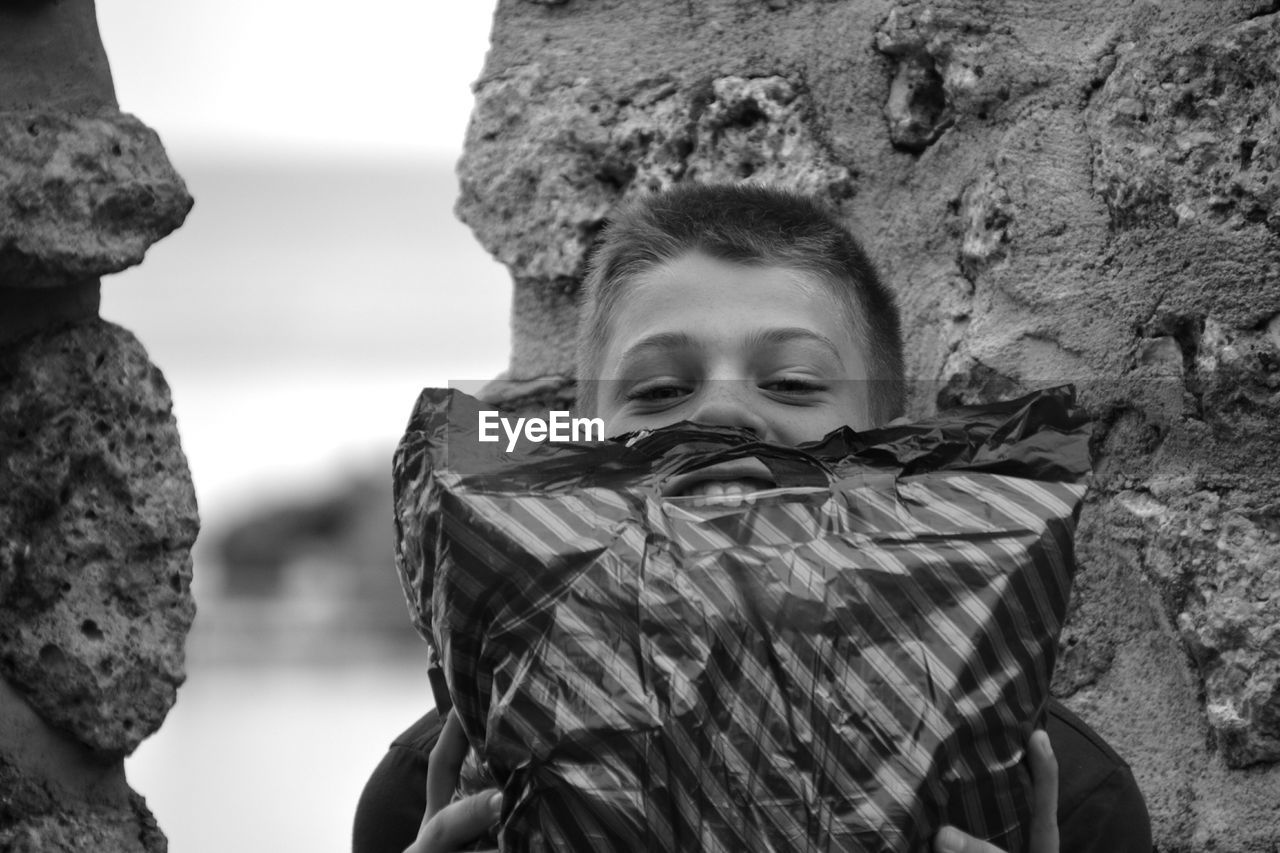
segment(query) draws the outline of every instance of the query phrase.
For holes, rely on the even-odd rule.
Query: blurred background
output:
[[[482,68],[494,2],[259,0],[159,4],[146,0],[98,0],[98,17],[121,107],[156,129],[197,202],[184,227],[152,248],[142,266],[104,280],[101,314],[135,333],[168,380],[203,519],[193,582],[199,611],[188,648],[188,680],[164,726],[126,762],[130,782],[147,800],[175,851],[349,851],[352,813],[362,785],[392,738],[429,707],[424,645],[411,628],[392,562],[389,459],[421,387],[490,379],[505,368],[509,352],[510,281],[451,213],[457,192],[454,172],[471,106],[470,85]]]

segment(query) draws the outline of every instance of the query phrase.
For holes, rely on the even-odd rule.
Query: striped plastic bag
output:
[[[512,452],[477,440],[478,402],[455,391],[424,390],[395,460],[397,560],[410,608],[439,668],[481,767],[505,794],[499,846],[508,851],[924,851],[939,826],[950,821],[1008,851],[1022,851],[1032,798],[1023,747],[1041,718],[1074,569],[1072,539],[1089,469],[1087,423],[1071,411],[1072,390],[1062,387],[1006,403],[958,410],[930,421],[860,433],[843,429],[801,449],[768,445],[739,430],[682,425],[595,444],[522,444]],[[741,506],[701,506],[661,494],[661,483],[682,473],[735,458],[757,458],[780,486]]]

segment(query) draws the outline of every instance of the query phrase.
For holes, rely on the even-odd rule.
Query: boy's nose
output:
[[[747,383],[723,381],[714,382],[704,389],[690,420],[702,424],[743,428],[749,430],[762,440],[770,440],[767,422],[748,398]]]

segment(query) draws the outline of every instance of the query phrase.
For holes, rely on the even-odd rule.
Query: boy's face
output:
[[[816,439],[843,425],[865,430],[870,424],[866,360],[847,319],[846,311],[828,286],[814,275],[784,267],[737,264],[693,252],[658,266],[629,283],[611,320],[609,339],[602,355],[597,415],[604,420],[607,435],[668,425],[685,420],[706,424],[746,427],[764,440],[789,446]]]

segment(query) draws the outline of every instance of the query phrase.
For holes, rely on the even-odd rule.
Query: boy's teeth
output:
[[[748,480],[735,480],[731,481],[706,481],[696,484],[687,491],[687,496],[694,498],[694,506],[724,505],[735,506],[745,502],[754,502],[754,492],[759,490],[760,486],[755,482]]]

